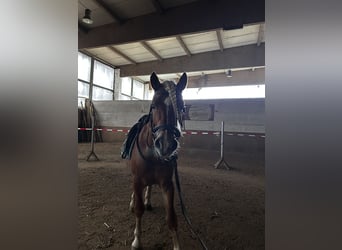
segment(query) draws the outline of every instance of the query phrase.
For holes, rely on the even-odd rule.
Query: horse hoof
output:
[[[132,246],[131,245],[131,250],[142,250],[142,247],[137,247],[139,248]]]
[[[151,211],[152,211],[152,206],[150,204],[146,204],[145,207],[146,210]]]

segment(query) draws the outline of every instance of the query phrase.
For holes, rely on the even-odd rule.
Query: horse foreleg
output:
[[[129,206],[129,209],[133,214],[134,210],[134,192],[132,192],[131,198]]]
[[[146,209],[148,210],[152,210],[151,201],[151,196],[152,186],[147,186],[146,188],[145,195],[145,199],[144,204]]]
[[[164,201],[166,212],[166,220],[173,239],[173,249],[176,250],[180,250],[179,242],[178,238],[177,229],[177,219],[176,214],[174,208],[174,187],[172,182],[162,186],[162,190]]]
[[[135,183],[134,186],[134,210],[136,218],[136,224],[134,232],[134,239],[131,246],[132,246],[132,250],[141,249],[142,245],[141,244],[141,219],[144,212],[143,193],[143,187],[139,184]]]

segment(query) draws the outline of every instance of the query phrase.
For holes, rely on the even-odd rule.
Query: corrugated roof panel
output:
[[[130,64],[132,64],[108,48],[106,47],[99,47],[101,48],[97,48],[85,49],[86,51],[103,60],[115,66],[117,66]]]
[[[161,55],[162,58],[171,58],[181,56],[187,55],[186,54],[182,48],[168,48],[164,49],[157,52]]]
[[[216,39],[216,32],[214,31],[210,31],[208,32],[194,33],[192,34],[182,35],[182,39],[187,41],[187,43],[192,43],[198,41],[200,38],[203,41],[209,41],[215,39]]]
[[[130,44],[125,44],[114,46],[117,48],[126,55],[132,59],[137,62],[152,61],[157,59],[149,52],[139,43],[128,43]]]
[[[179,44],[176,38],[172,37],[173,38],[167,38],[161,39],[151,40],[147,42],[162,58],[169,58],[186,55],[186,54],[182,48]]]
[[[193,54],[210,51],[219,50],[220,48],[217,41],[212,41],[208,42],[198,43],[195,44],[187,45],[192,54]]]
[[[232,37],[224,39],[223,38],[223,42],[224,48],[228,48],[240,46],[246,45],[253,44],[257,43],[258,35],[258,33],[250,33],[245,35]]]
[[[222,38],[224,39],[232,37],[240,36],[252,33],[258,33],[259,31],[259,24],[255,25],[244,26],[242,29],[230,30],[223,30],[222,34]]]
[[[114,58],[102,58],[104,59],[110,63],[115,66],[119,66],[131,64],[130,62],[129,62],[125,59],[121,57],[116,57]]]
[[[191,52],[195,54],[207,51],[220,50],[219,45],[217,40],[217,36],[215,31],[212,31],[208,32],[200,33],[188,35],[183,35],[182,38],[184,42],[187,46]]]
[[[143,47],[139,44],[141,43],[135,42],[131,43],[129,43],[117,45],[115,45],[115,47],[122,51],[127,50],[136,49],[134,48],[141,47],[141,48]]]
[[[142,62],[151,61],[157,60],[153,55],[146,51],[147,52],[131,56],[130,57],[138,63]]]
[[[112,54],[113,53],[109,48],[105,47],[101,47],[97,48],[90,48],[85,50],[92,54],[96,56],[100,56],[108,54]]]

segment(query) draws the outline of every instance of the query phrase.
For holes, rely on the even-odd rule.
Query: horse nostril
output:
[[[168,137],[166,138],[162,136],[161,136],[154,141],[154,146],[158,154],[159,154],[162,156],[166,156],[171,154],[176,150],[177,150],[178,145],[177,141],[173,138]]]
[[[155,142],[155,147],[159,149],[162,149],[162,143],[161,138],[158,138]]]

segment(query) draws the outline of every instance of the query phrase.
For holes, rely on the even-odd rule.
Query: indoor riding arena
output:
[[[152,118],[156,88],[153,84],[151,74],[155,72],[161,83],[172,80],[176,85],[186,72],[187,87],[176,96],[184,101],[184,107],[173,108],[181,111],[180,116],[175,115],[180,136],[175,136],[180,145],[177,154],[177,167],[186,216],[184,216],[174,175],[174,206],[178,223],[179,248],[174,246],[174,240],[167,223],[162,189],[157,185],[152,185],[151,210],[145,209],[141,222],[141,249],[153,250],[162,249],[175,249],[260,250],[265,249],[265,41],[265,18],[263,1],[250,1],[248,6],[229,1],[177,0],[139,0],[134,1],[110,0],[78,0],[79,8],[78,97],[78,153],[79,187],[78,191],[79,217],[78,249],[130,249],[137,234],[135,211],[129,210],[133,186],[133,175],[127,159],[122,159],[123,144],[133,126],[144,115],[148,114],[151,133],[154,137],[153,122]],[[156,143],[149,146],[153,152]]]

